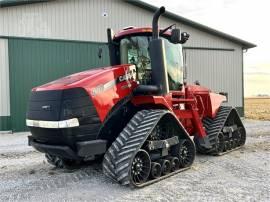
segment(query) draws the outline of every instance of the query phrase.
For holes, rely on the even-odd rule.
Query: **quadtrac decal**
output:
[[[131,86],[130,80],[135,80],[136,78],[136,69],[135,65],[133,65],[129,67],[128,70],[125,71],[125,74],[120,76],[115,79],[108,82],[104,84],[101,84],[96,87],[91,91],[91,95],[94,96],[107,90],[113,87],[119,83],[126,81],[127,83],[128,84],[121,87],[123,89],[130,88]]]

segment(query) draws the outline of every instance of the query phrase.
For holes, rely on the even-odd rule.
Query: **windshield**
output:
[[[152,37],[150,36],[132,36],[124,38],[120,42],[120,60],[121,64],[134,64],[136,67],[137,75],[137,79],[140,83],[146,85],[151,84],[151,65],[149,51],[149,43]],[[170,90],[178,90],[183,83],[183,65],[182,52],[182,48],[180,44],[174,44],[170,43],[168,39],[162,38],[165,42],[165,49],[168,75],[169,85]]]
[[[178,90],[180,89],[182,84],[183,84],[183,63],[182,50],[182,46],[179,44],[174,44],[170,43],[166,38],[165,41],[165,47],[166,61],[168,74],[169,88],[171,90]]]

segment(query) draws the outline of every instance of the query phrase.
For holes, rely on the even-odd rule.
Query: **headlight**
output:
[[[49,128],[55,129],[60,128],[70,128],[79,126],[79,120],[77,118],[73,118],[71,119],[60,121],[50,121],[36,120],[32,120],[26,119],[26,125],[32,127]]]

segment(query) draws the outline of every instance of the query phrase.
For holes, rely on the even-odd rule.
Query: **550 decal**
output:
[[[91,95],[94,96],[111,88],[117,84],[125,81],[129,83],[128,84],[124,86],[126,88],[131,87],[130,80],[136,80],[136,69],[135,65],[130,65],[132,66],[129,66],[128,70],[125,71],[125,74],[120,76],[115,79],[108,82],[104,84],[101,84],[97,86],[91,91]],[[124,89],[123,87],[122,89]]]

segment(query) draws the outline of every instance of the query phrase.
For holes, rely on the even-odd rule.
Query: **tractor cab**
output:
[[[127,64],[134,64],[136,67],[137,76],[137,80],[139,84],[145,86],[150,86],[158,83],[153,80],[153,72],[159,73],[156,66],[151,63],[157,59],[157,55],[154,53],[151,60],[151,54],[150,45],[153,40],[153,33],[152,28],[139,28],[129,27],[124,29],[116,35],[112,36],[112,31],[108,28],[108,36],[110,47],[110,53],[112,65]],[[183,63],[182,44],[187,40],[188,36],[185,32],[183,39],[179,41],[179,36],[180,31],[177,29],[171,29],[174,25],[169,26],[169,27],[162,30],[159,30],[160,38],[163,44],[162,49],[158,50],[157,49],[154,51],[161,51],[163,57],[164,65],[163,69],[167,72],[167,84],[170,91],[181,90],[184,82],[183,70],[184,66]]]

